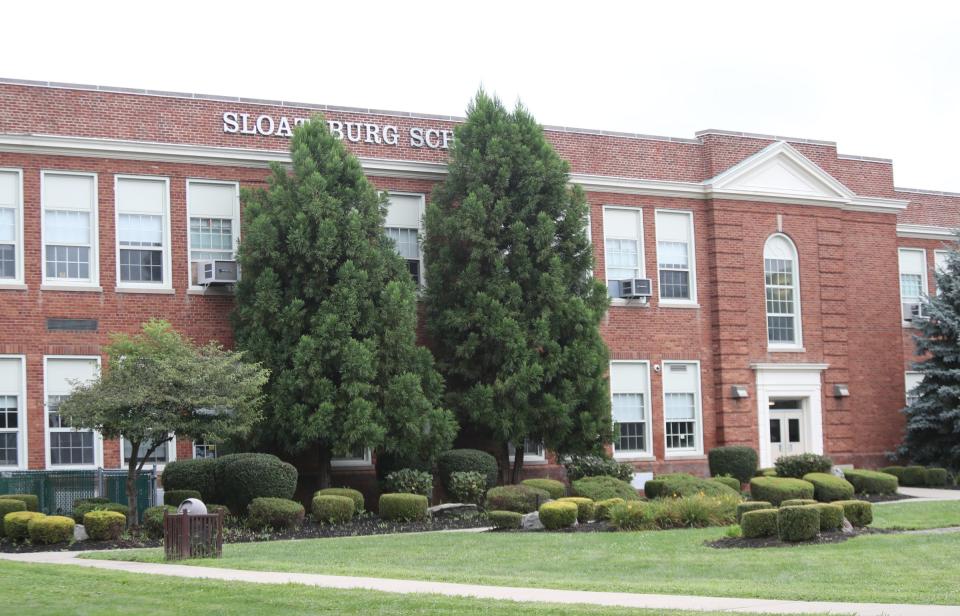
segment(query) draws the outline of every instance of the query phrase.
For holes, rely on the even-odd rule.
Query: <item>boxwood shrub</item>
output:
[[[733,489],[723,483],[710,479],[705,479],[685,473],[671,473],[658,476],[653,480],[646,482],[643,493],[649,498],[658,498],[692,496],[701,493],[707,496],[739,496],[739,489]]]
[[[948,470],[941,468],[932,467],[925,469],[925,485],[929,487],[945,487],[949,485],[950,481]]]
[[[546,491],[554,499],[559,499],[565,496],[566,492],[566,485],[562,482],[556,480],[545,478],[532,478],[521,481],[521,484]]]
[[[577,503],[559,500],[545,503],[539,507],[539,518],[544,527],[549,530],[554,530],[571,526],[577,521],[579,508]]]
[[[832,459],[821,455],[808,453],[788,456],[782,456],[776,460],[774,467],[778,477],[789,478],[801,478],[807,474],[812,473],[829,473],[832,467]]]
[[[594,501],[588,498],[582,497],[565,497],[558,499],[558,502],[571,502],[577,505],[578,509],[577,518],[578,522],[584,523],[595,519],[595,513],[596,507]]]
[[[414,494],[396,493],[380,495],[379,504],[379,515],[381,519],[406,521],[421,520],[427,517],[428,502],[425,496]]]
[[[767,508],[744,511],[740,521],[741,530],[743,538],[756,538],[771,537],[777,535],[777,530],[778,510],[773,508]]]
[[[789,499],[784,501],[779,504],[780,507],[795,506],[814,505],[819,502],[815,499]]]
[[[346,496],[328,495],[321,495],[313,497],[311,510],[314,519],[318,522],[334,524],[347,522],[354,516],[355,506],[354,500]]]
[[[847,469],[843,471],[845,479],[853,485],[854,489],[857,494],[870,494],[875,495],[888,494],[892,494],[896,492],[898,487],[898,480],[896,476],[882,472],[856,469]]]
[[[253,499],[248,508],[247,524],[250,528],[257,529],[272,528],[278,530],[295,528],[301,525],[305,516],[305,510],[301,503],[288,499],[276,497],[258,497]]]
[[[215,459],[215,481],[217,498],[211,499],[229,507],[231,511],[240,514],[246,511],[255,498],[270,497],[288,500],[293,497],[296,486],[298,473],[295,467],[270,454],[256,453],[231,454]]]
[[[83,524],[88,536],[91,540],[102,541],[107,541],[119,539],[126,525],[126,516],[119,512],[103,510],[95,510],[85,514],[83,520]]]
[[[80,501],[74,507],[72,514],[73,518],[77,524],[82,524],[85,515],[92,511],[112,511],[120,513],[126,517],[129,513],[129,507],[123,503],[105,502],[99,502],[107,499],[89,499]]]
[[[777,526],[779,538],[783,541],[794,542],[813,539],[820,531],[820,514],[815,505],[806,505],[804,506],[782,507],[777,510]]]
[[[0,499],[8,499],[19,500],[25,503],[27,511],[39,512],[39,498],[37,495],[29,494],[7,494],[5,495],[0,495]]]
[[[404,468],[392,472],[386,475],[384,482],[386,492],[399,493],[421,494],[429,499],[432,498],[433,488],[433,477],[429,472],[408,468]]]
[[[847,500],[843,501],[835,501],[833,504],[843,507],[843,516],[855,527],[865,527],[872,523],[873,519],[871,503],[865,501],[855,500]]]
[[[314,493],[314,498],[327,495],[336,496],[344,496],[350,498],[354,501],[354,507],[356,515],[362,513],[365,509],[365,500],[363,495],[360,491],[353,489],[344,487],[342,488],[328,488],[319,490]]]
[[[45,517],[35,518],[28,522],[28,530],[31,542],[38,544],[51,544],[69,542],[73,540],[74,534],[74,529],[76,524],[73,519],[65,516],[43,516]]]
[[[596,520],[609,520],[611,511],[614,506],[627,502],[621,498],[612,498],[610,499],[606,499],[595,503],[595,511],[594,515]]]
[[[208,501],[217,502],[221,500],[220,495],[217,491],[217,485],[215,476],[217,460],[213,458],[205,458],[203,459],[190,459],[173,461],[166,464],[161,477],[161,482],[165,491],[188,490],[195,490],[201,493],[200,497],[204,502]]]
[[[838,500],[847,500],[852,498],[855,490],[854,486],[844,478],[838,477],[830,473],[809,473],[802,478],[814,485],[814,499],[820,502],[830,502]]]
[[[496,510],[488,512],[488,516],[492,525],[498,529],[519,529],[522,525],[523,514],[511,511],[502,511]]]
[[[750,491],[753,499],[770,502],[773,506],[778,506],[785,500],[800,498],[805,499],[813,499],[814,493],[814,485],[801,479],[777,477],[756,477],[750,480]]]
[[[610,510],[609,519],[612,525],[619,530],[640,530],[652,527],[652,521],[649,515],[649,504],[641,501],[627,501],[623,503],[613,506]]]
[[[905,468],[904,466],[894,465],[879,469],[879,472],[895,476],[900,480],[902,475]]]
[[[22,500],[4,499],[0,499],[0,537],[5,536],[4,526],[3,521],[6,514],[21,511],[26,511],[26,505]]]
[[[164,504],[178,507],[184,501],[190,498],[200,499],[202,500],[201,492],[197,490],[187,489],[181,490],[164,490]]]
[[[178,508],[168,505],[161,505],[144,509],[143,516],[142,528],[150,538],[155,539],[163,538],[164,533],[163,524],[164,510],[171,514],[176,514]]]
[[[3,518],[4,532],[7,538],[15,542],[24,540],[29,537],[28,525],[30,521],[41,518],[46,517],[45,514],[33,511],[24,511],[9,512]]]
[[[734,477],[727,475],[719,475],[713,477],[712,480],[723,484],[730,488],[736,492],[739,493],[741,489],[741,484],[740,480]]]
[[[714,476],[730,476],[737,479],[741,483],[747,483],[757,470],[758,462],[757,452],[753,448],[742,446],[724,446],[711,449],[708,453],[708,459],[710,474]],[[738,486],[736,490],[740,491]]]
[[[842,506],[832,503],[819,503],[813,506],[817,508],[820,514],[820,531],[834,531],[841,528],[844,516],[844,511]]]
[[[608,476],[597,476],[593,477],[586,477],[573,481],[571,485],[573,495],[584,497],[597,501],[613,498],[622,498],[627,501],[639,499],[637,491],[630,483]]]
[[[537,510],[539,505],[550,499],[549,493],[543,490],[520,484],[521,485],[512,485],[498,486],[487,490],[485,509],[490,510],[497,510],[512,511],[520,513],[529,513]]]
[[[486,479],[486,487],[493,487],[496,483],[499,470],[496,459],[489,453],[474,449],[453,449],[440,454],[437,459],[437,466],[439,478],[448,492],[451,492],[450,477],[453,472],[464,471],[476,471],[482,473]]]
[[[913,465],[904,468],[899,478],[900,485],[911,487],[922,487],[926,485],[926,470],[923,466]]]
[[[737,523],[741,522],[742,517],[746,512],[751,511],[776,508],[769,502],[761,501],[747,501],[738,504],[736,510],[736,519]]]
[[[588,477],[609,476],[629,483],[633,478],[635,470],[631,464],[619,462],[608,457],[595,455],[572,455],[564,464],[568,479],[572,481]]]
[[[776,469],[771,467],[759,468],[754,476],[759,477],[776,477],[777,475]]]

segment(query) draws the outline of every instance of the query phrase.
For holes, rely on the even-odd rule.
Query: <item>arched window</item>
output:
[[[764,248],[764,266],[766,311],[768,346],[772,348],[796,348],[802,345],[798,262],[796,249],[792,241],[784,234],[773,234],[767,241]]]

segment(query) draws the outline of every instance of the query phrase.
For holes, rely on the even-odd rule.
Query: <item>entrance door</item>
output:
[[[800,454],[806,452],[803,399],[770,399],[770,433],[771,461],[775,462],[780,456]]]

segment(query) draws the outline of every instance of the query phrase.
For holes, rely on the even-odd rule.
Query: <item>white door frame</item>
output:
[[[758,363],[750,365],[756,372],[756,384],[758,415],[758,427],[760,467],[772,466],[771,446],[769,434],[769,423],[770,417],[769,404],[770,398],[806,398],[805,407],[806,421],[801,423],[806,433],[801,436],[813,453],[823,454],[822,385],[822,372],[828,368],[828,364],[804,364]]]

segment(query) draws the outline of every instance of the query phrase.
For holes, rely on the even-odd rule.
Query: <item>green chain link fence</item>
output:
[[[49,514],[72,514],[74,501],[78,499],[96,497],[108,498],[112,502],[127,504],[126,478],[127,470],[98,470],[56,471],[0,471],[0,494],[34,494],[38,496],[40,511]],[[153,505],[156,483],[156,475],[152,472],[140,472],[136,483],[138,510],[141,517],[144,510]]]

